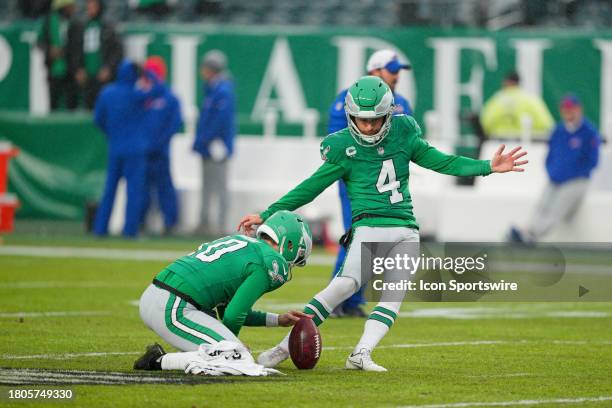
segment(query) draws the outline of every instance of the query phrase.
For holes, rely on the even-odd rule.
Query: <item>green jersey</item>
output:
[[[59,12],[55,11],[52,11],[47,22],[41,26],[38,35],[38,41],[45,44],[49,47],[62,48],[66,47],[69,21],[61,16]],[[50,71],[49,73],[51,77],[63,77],[67,72],[68,67],[65,55],[61,55],[51,61]]]
[[[487,175],[491,173],[490,162],[485,160],[476,160],[465,157],[445,154],[432,147],[422,137],[422,131],[412,116],[405,115],[393,116],[388,135],[378,145],[370,147],[362,146],[355,141],[347,127],[326,137],[321,144],[321,156],[324,162],[311,176],[260,214],[263,220],[278,210],[294,210],[310,202],[335,181],[341,179],[345,182],[351,205],[353,218],[362,214],[371,214],[377,216],[360,219],[354,226],[407,226],[413,228],[418,228],[413,212],[413,208],[408,186],[410,161],[440,173],[457,176],[466,176]]]
[[[83,36],[83,46],[85,70],[90,77],[95,77],[102,64],[101,39],[101,26],[98,20],[90,20],[86,25]]]
[[[224,323],[236,336],[243,325],[254,326],[263,326],[266,322],[266,313],[251,310],[255,302],[265,293],[277,289],[289,279],[289,267],[285,259],[268,244],[261,240],[241,235],[231,235],[202,245],[194,252],[175,261],[158,274],[153,281],[156,285],[181,296],[203,311],[211,311],[216,307]]]

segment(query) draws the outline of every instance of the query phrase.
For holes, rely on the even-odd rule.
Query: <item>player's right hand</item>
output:
[[[311,317],[311,316],[300,311],[289,311],[289,312],[279,315],[278,322],[280,327],[287,327],[295,325],[301,318],[306,317]]]
[[[251,235],[254,231],[254,226],[259,225],[263,223],[263,221],[259,214],[249,214],[242,218],[237,228],[238,231],[241,231],[247,235]]]

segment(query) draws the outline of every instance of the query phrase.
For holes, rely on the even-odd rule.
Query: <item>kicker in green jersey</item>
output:
[[[321,143],[321,156],[324,162],[314,174],[280,199],[260,215],[264,220],[278,210],[294,210],[311,201],[336,180],[343,179],[346,185],[352,209],[352,217],[367,213],[379,216],[375,218],[363,218],[353,226],[368,225],[372,226],[399,225],[418,228],[413,212],[412,202],[408,188],[409,174],[409,162],[412,161],[421,166],[440,173],[457,176],[468,176],[487,175],[491,173],[490,161],[486,160],[476,160],[460,156],[446,154],[439,151],[422,138],[422,131],[412,116],[401,115],[392,117],[389,133],[380,143],[374,146],[363,146],[356,142],[347,128],[327,136]]]

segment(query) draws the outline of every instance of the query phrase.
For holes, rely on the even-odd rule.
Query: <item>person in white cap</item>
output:
[[[399,78],[400,70],[411,68],[410,64],[400,62],[396,52],[388,49],[384,49],[374,52],[367,62],[366,69],[369,75],[380,77],[389,87],[393,93],[395,104],[394,115],[403,114],[412,115],[410,103],[403,97],[394,91]],[[339,93],[329,111],[328,134],[334,133],[348,126],[344,105],[348,88]],[[335,317],[368,317],[361,307],[365,302],[362,289],[360,290],[335,309],[333,315]],[[343,222],[346,231],[351,230],[351,206],[344,182],[339,180],[339,192],[341,203]],[[341,247],[337,258],[332,277],[336,276],[346,256],[346,250]]]

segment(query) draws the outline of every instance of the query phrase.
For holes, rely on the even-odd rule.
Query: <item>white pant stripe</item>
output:
[[[205,341],[208,343],[214,344],[218,341],[205,334],[188,327],[178,321],[177,314],[178,308],[182,299],[177,296],[172,307],[171,316],[171,321],[174,326],[181,330]]]

